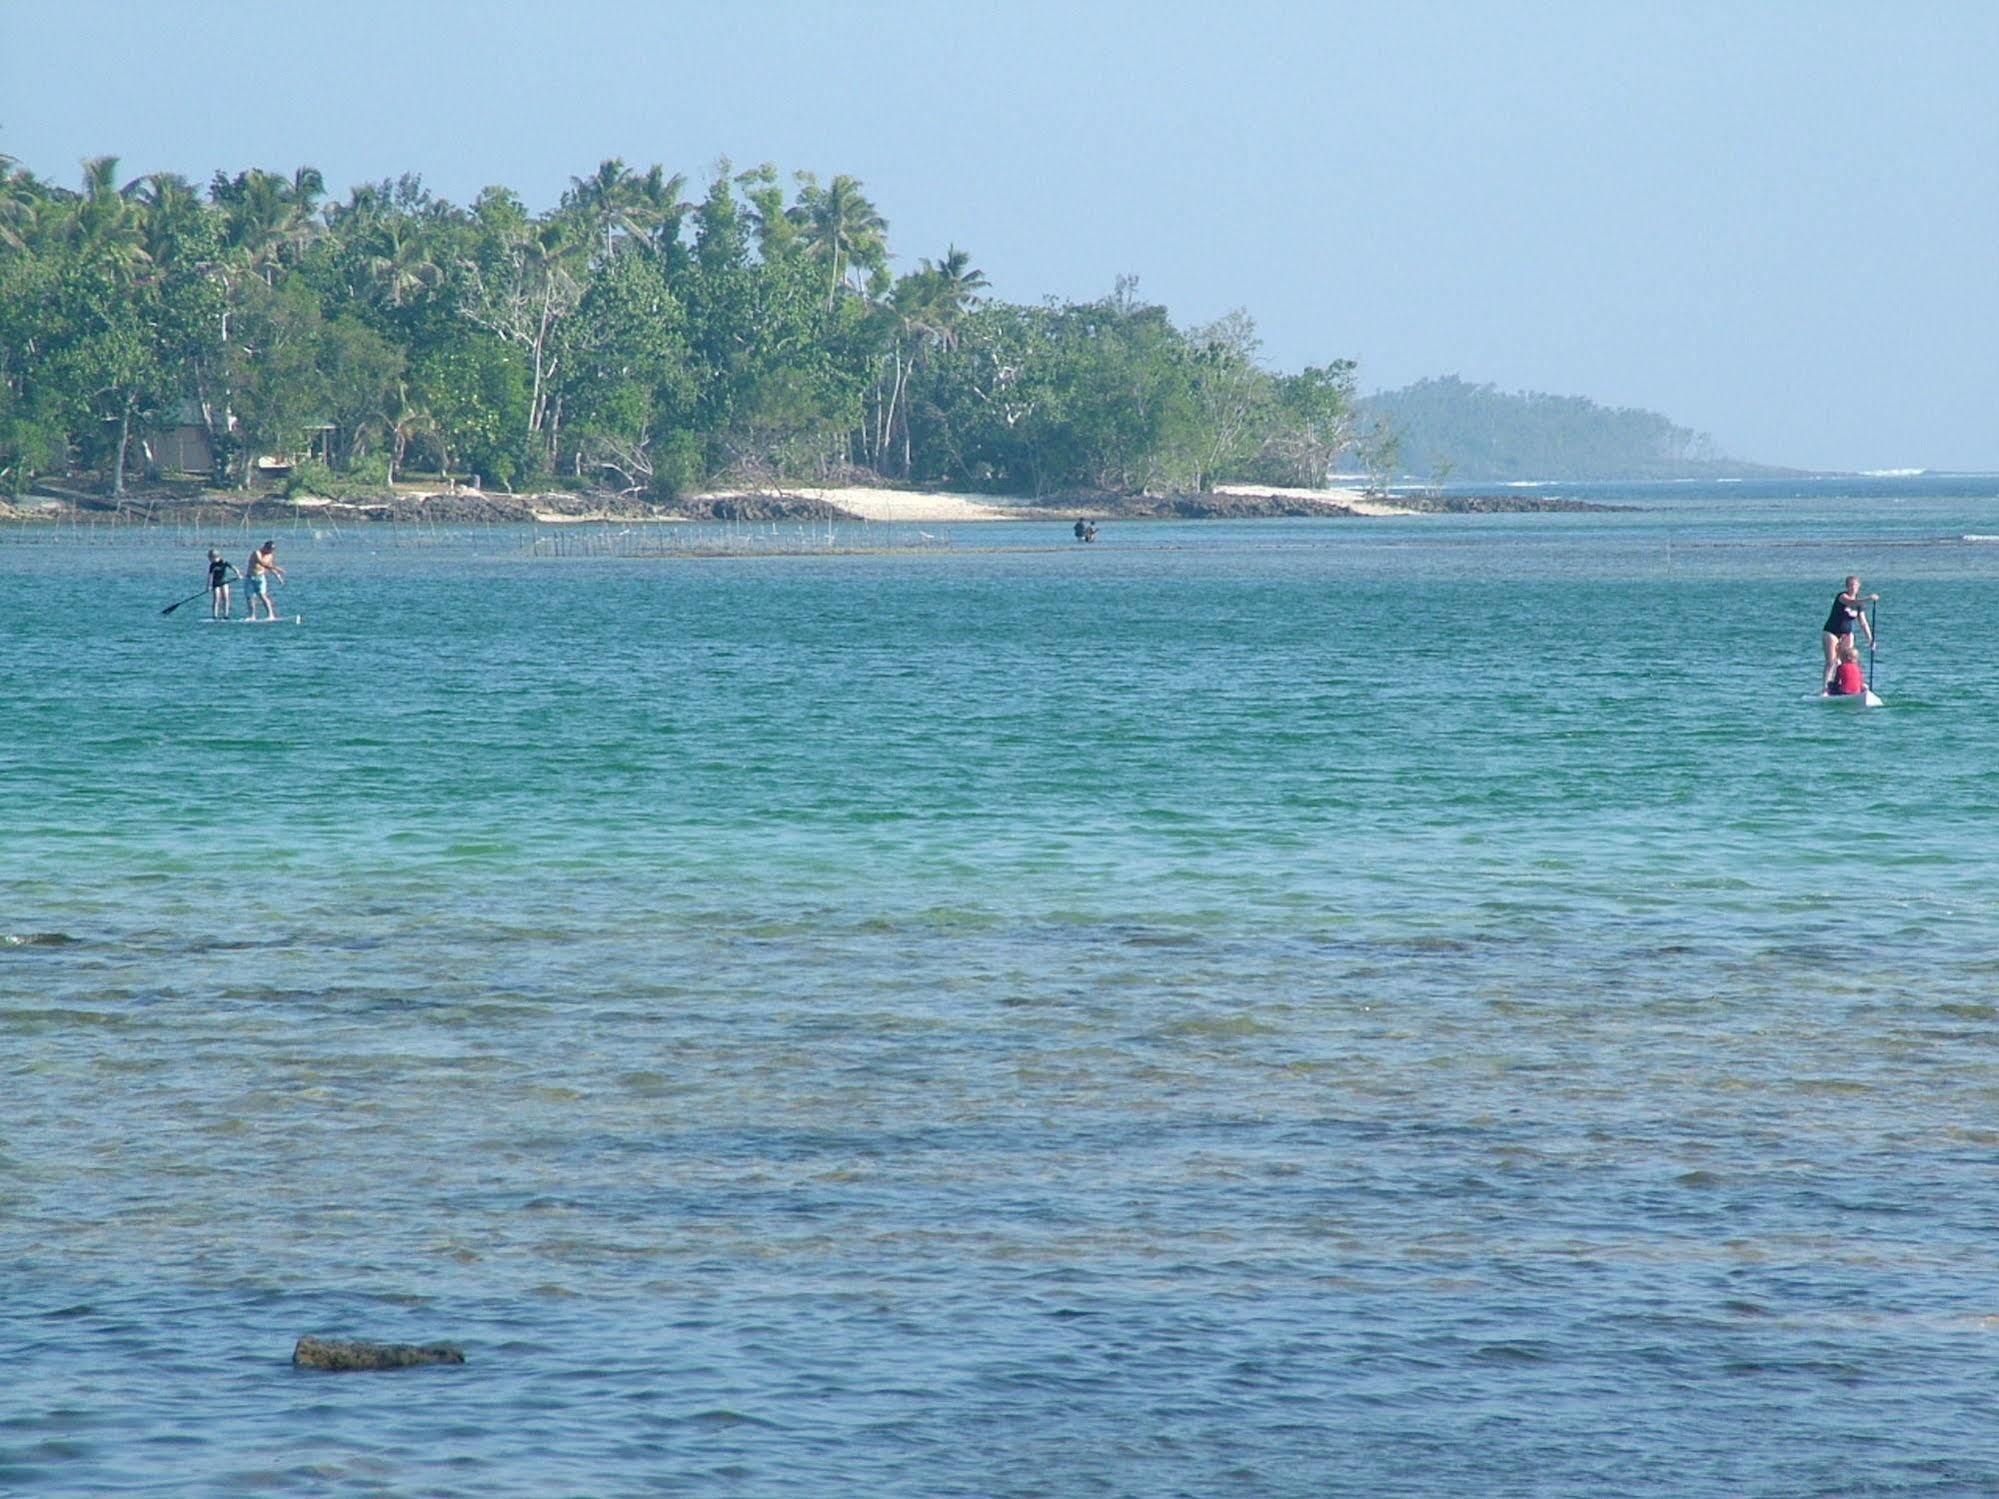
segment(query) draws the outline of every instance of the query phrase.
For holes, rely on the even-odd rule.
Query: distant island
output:
[[[1361,420],[1387,434],[1395,449],[1396,467],[1413,478],[1471,483],[1538,480],[1574,481],[1705,479],[1769,476],[1798,472],[1738,461],[1716,453],[1711,439],[1648,410],[1605,407],[1583,397],[1502,391],[1492,384],[1472,384],[1454,375],[1423,380],[1400,389],[1361,398],[1356,404]]]

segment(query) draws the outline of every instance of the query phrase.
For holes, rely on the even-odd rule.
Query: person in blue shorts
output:
[[[268,539],[250,558],[245,573],[249,619],[256,620],[258,602],[262,602],[266,618],[276,620],[275,608],[269,592],[270,579],[274,577],[282,583],[285,574],[275,561],[275,542]]]

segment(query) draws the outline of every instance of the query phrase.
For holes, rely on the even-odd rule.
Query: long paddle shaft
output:
[[[1878,600],[1869,607],[1869,627],[1870,645],[1867,689],[1878,691],[1875,664],[1875,650],[1878,637],[1878,627],[1876,623],[1878,615]]]
[[[170,615],[180,607],[213,592],[213,588],[205,588],[202,592],[179,601],[164,608],[161,612],[163,616]],[[235,572],[233,565],[225,564],[229,573],[239,577]]]

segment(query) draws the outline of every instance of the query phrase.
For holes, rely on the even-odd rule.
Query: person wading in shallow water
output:
[[[267,618],[276,620],[275,607],[269,593],[269,580],[273,575],[280,582],[284,582],[285,574],[275,561],[275,542],[268,539],[250,558],[245,573],[249,619],[257,619],[257,603],[262,600]]]
[[[1855,575],[1845,578],[1843,591],[1836,596],[1822,631],[1822,641],[1824,652],[1824,673],[1823,690],[1830,691],[1840,661],[1840,644],[1843,639],[1851,646],[1856,623],[1865,632],[1870,649],[1874,643],[1871,623],[1866,617],[1865,604],[1878,601],[1879,594],[1860,596],[1861,579]]]

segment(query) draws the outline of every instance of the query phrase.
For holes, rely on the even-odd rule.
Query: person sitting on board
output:
[[[228,619],[231,615],[231,598],[228,584],[231,575],[238,575],[234,566],[223,559],[217,550],[211,548],[208,553],[208,584],[211,595],[211,616],[217,619]]]
[[[268,539],[250,558],[245,573],[248,598],[249,618],[257,619],[257,604],[261,598],[268,619],[276,621],[275,607],[269,593],[269,579],[273,574],[281,583],[286,576],[275,560],[275,542]]]
[[[1827,695],[1840,696],[1857,694],[1866,691],[1866,686],[1855,646],[1849,634],[1838,647],[1838,662],[1832,679],[1826,689]]]
[[[1860,596],[1861,578],[1849,575],[1844,581],[1844,589],[1834,600],[1822,633],[1825,660],[1823,689],[1829,693],[1839,662],[1839,650],[1842,639],[1850,646],[1856,623],[1865,631],[1870,649],[1874,644],[1871,624],[1865,612],[1865,604],[1879,600],[1877,595]]]

